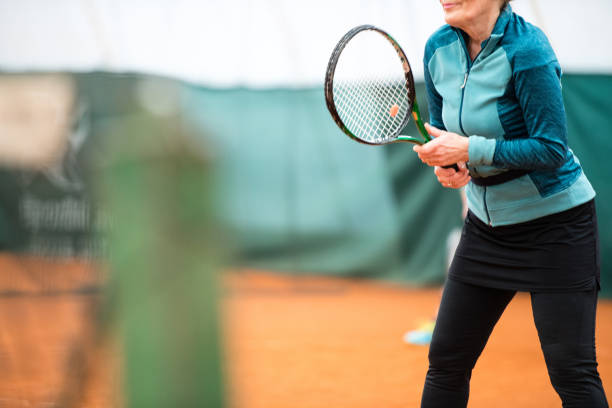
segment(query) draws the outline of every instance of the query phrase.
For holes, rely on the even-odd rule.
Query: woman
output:
[[[530,291],[534,318],[551,382],[566,407],[608,407],[597,369],[594,334],[599,275],[598,237],[594,201],[595,193],[571,150],[567,147],[566,120],[561,93],[559,64],[544,34],[512,12],[507,0],[441,0],[447,24],[429,38],[425,52],[425,78],[430,107],[431,124],[426,127],[435,140],[414,148],[422,161],[435,168],[435,173],[442,186],[454,188],[466,187],[469,211],[445,287],[430,348],[428,370],[422,398],[422,407],[466,407],[468,398],[471,372],[495,324],[517,291]],[[459,171],[441,166],[458,163]]]

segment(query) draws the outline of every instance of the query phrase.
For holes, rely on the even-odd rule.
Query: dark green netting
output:
[[[186,92],[184,101],[187,113],[200,127],[212,130],[221,162],[223,209],[222,216],[232,230],[241,263],[297,273],[319,273],[401,280],[420,284],[440,282],[444,273],[446,238],[449,230],[460,223],[460,204],[458,192],[440,189],[431,170],[418,161],[410,143],[376,147],[358,144],[342,134],[331,119],[326,109],[321,89],[295,90],[254,90],[242,89],[215,91],[190,87]],[[412,123],[406,132],[416,134]]]
[[[609,168],[612,156],[612,75],[584,75],[565,75],[563,82],[563,90],[569,129],[569,143],[578,156],[585,171],[597,193],[596,199],[599,225],[602,275],[602,295],[612,297],[612,205],[612,184],[611,180],[612,172]]]
[[[298,273],[322,273],[346,276],[364,276],[405,281],[415,285],[441,282],[445,272],[446,240],[450,230],[460,224],[460,204],[457,192],[441,189],[428,169],[417,160],[409,145],[399,144],[382,147],[361,146],[343,136],[328,115],[320,89],[294,90],[212,90],[192,87],[186,91],[185,101],[188,114],[199,126],[214,130],[219,154],[223,159],[224,218],[232,229],[241,260],[245,264]],[[570,144],[580,158],[587,174],[597,190],[602,253],[602,283],[604,296],[612,294],[612,263],[605,254],[612,245],[612,212],[606,204],[612,188],[605,180],[609,172],[606,165],[612,145],[606,141],[612,125],[612,76],[566,75],[562,83],[567,107]],[[417,89],[422,106],[426,106],[422,83]],[[417,134],[411,122],[405,133]]]
[[[217,162],[220,212],[217,217],[223,221],[235,252],[235,264],[296,273],[370,277],[419,284],[434,284],[442,281],[445,273],[446,241],[450,230],[460,225],[460,200],[457,192],[440,188],[429,168],[418,161],[409,144],[374,147],[357,144],[339,131],[326,110],[322,89],[214,89],[180,84],[181,125],[194,128],[197,135],[212,135],[205,140]],[[602,252],[603,294],[612,295],[612,264],[606,255],[612,246],[612,212],[607,205],[612,192],[612,186],[606,182],[611,146],[607,139],[612,119],[612,76],[566,75],[563,82],[569,124],[570,140],[597,192]],[[139,83],[143,75],[75,74],[80,92],[89,104],[94,132],[104,127],[109,118],[129,113],[138,92],[124,92]],[[33,233],[19,224],[19,197],[25,190],[8,170],[0,175],[5,180],[0,187],[2,209],[0,237],[7,248],[26,247]],[[421,107],[425,108],[424,90],[422,85],[417,87]],[[417,134],[412,122],[404,133]],[[86,151],[95,153],[97,148],[94,141]]]

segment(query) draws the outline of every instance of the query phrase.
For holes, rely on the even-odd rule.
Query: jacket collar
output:
[[[485,57],[491,53],[503,37],[513,14],[513,10],[509,4],[504,7],[499,16],[489,38],[482,42],[481,47],[481,51],[482,57]],[[465,46],[465,42],[467,35],[463,30],[456,28],[455,29]]]
[[[500,14],[495,25],[490,38],[481,44],[483,49],[484,49],[488,46],[494,47],[503,37],[507,26],[511,19],[513,12],[511,7],[508,3],[505,7]]]

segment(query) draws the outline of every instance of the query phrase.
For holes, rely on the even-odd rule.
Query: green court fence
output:
[[[214,89],[140,75],[90,73],[73,75],[79,91],[79,101],[88,113],[80,119],[89,121],[88,131],[95,133],[78,154],[77,165],[104,156],[99,132],[112,116],[129,114],[131,104],[143,103],[163,113],[166,99],[178,100],[182,125],[190,127],[198,139],[206,143],[215,159],[218,206],[217,219],[223,224],[233,251],[232,264],[298,274],[317,274],[384,279],[418,285],[440,284],[444,279],[446,260],[446,241],[450,231],[461,225],[459,193],[439,187],[430,169],[420,163],[409,145],[399,144],[381,147],[360,145],[343,136],[330,118],[324,103],[322,89]],[[570,145],[577,154],[596,189],[601,237],[603,295],[612,294],[612,210],[607,203],[612,196],[608,165],[612,145],[608,140],[612,122],[612,76],[582,75],[565,75],[563,82],[569,125]],[[0,235],[1,245],[10,250],[46,248],[40,243],[61,236],[76,257],[88,248],[105,248],[104,244],[94,245],[83,242],[79,231],[32,229],[24,211],[23,200],[61,200],[81,193],[61,190],[41,174],[29,175],[27,186],[20,171],[5,169],[0,174]],[[417,87],[421,106],[426,106],[422,84]],[[166,92],[168,82],[177,86],[178,91]],[[411,123],[405,133],[417,133]]]

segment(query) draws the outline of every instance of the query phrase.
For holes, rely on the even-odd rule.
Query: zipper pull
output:
[[[464,88],[466,85],[468,77],[468,73],[466,72],[464,77],[464,81],[460,89],[464,89]]]

